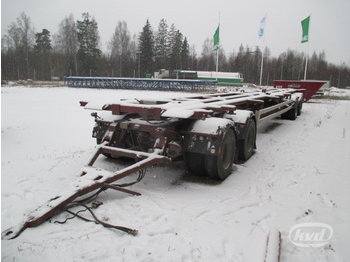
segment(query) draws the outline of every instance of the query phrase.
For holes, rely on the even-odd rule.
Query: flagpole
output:
[[[306,59],[305,64],[304,79],[305,81],[306,79],[307,70],[308,62],[308,54],[309,50],[307,50]],[[307,49],[309,49],[308,47]]]
[[[266,13],[263,19],[264,19],[264,24],[261,23],[260,26],[260,30],[264,30],[261,32],[259,32],[259,34],[261,33],[261,35],[263,39],[262,52],[260,53],[262,53],[260,69],[260,75],[259,84],[261,87],[262,81],[263,66],[264,58],[265,41],[265,25],[266,21],[267,13]]]
[[[216,51],[217,55],[216,53],[216,82],[218,78],[218,61],[219,47]]]
[[[307,36],[307,50],[305,64],[304,79],[305,80],[306,80],[307,72],[308,61],[310,40],[310,33],[309,35],[310,30],[311,18],[311,13],[309,16],[309,22]]]
[[[308,59],[309,53],[310,33],[309,35],[311,20],[311,14],[309,15],[310,19],[308,33],[307,51],[306,54],[305,68],[304,75],[304,80],[306,80],[307,73]]]
[[[220,41],[219,41],[217,50],[216,51],[216,82],[218,79],[218,72],[219,56],[219,51]],[[219,14],[219,26],[218,26],[220,29],[220,11]]]
[[[260,73],[260,79],[259,84],[261,87],[262,81],[263,66],[264,58],[264,43],[263,41],[262,56],[261,60]]]
[[[261,87],[262,82],[262,78],[263,66],[264,55],[264,51],[262,51],[262,56],[260,70],[260,79],[259,84]]]

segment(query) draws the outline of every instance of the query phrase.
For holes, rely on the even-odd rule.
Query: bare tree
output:
[[[5,39],[7,48],[13,52],[13,60],[16,68],[18,78],[22,77],[29,78],[30,66],[30,52],[32,51],[34,40],[34,30],[29,17],[24,12],[19,15],[16,21],[11,24],[8,29],[7,34],[3,39]]]
[[[23,11],[18,19],[17,17],[17,24],[19,28],[21,36],[21,42],[25,56],[26,64],[26,73],[25,75],[27,79],[29,76],[29,54],[30,50],[33,46],[34,40],[34,30],[30,20],[30,18],[31,17],[27,16]]]
[[[134,68],[132,56],[135,54],[135,43],[132,41],[130,33],[127,27],[127,23],[124,21],[119,21],[116,26],[114,33],[109,43],[110,57],[112,69],[112,77],[114,74],[114,70],[116,67],[119,76],[130,76]]]
[[[193,45],[190,47],[189,58],[189,65],[188,65],[190,70],[197,70],[198,59],[197,56],[196,49],[195,45]]]
[[[78,70],[77,65],[77,57],[78,45],[79,45],[78,41],[76,23],[72,14],[66,17],[60,22],[59,27],[58,34],[54,36],[55,44],[55,49],[57,53],[63,54],[66,74],[72,75],[73,74],[77,74]]]
[[[108,52],[103,54],[99,47],[99,35],[96,21],[87,14],[83,14],[82,21],[75,21],[73,15],[66,16],[60,23],[58,32],[53,35],[53,45],[51,50],[50,32],[45,30],[37,34],[36,45],[34,49],[34,30],[30,19],[25,13],[21,13],[18,17],[8,28],[2,37],[1,50],[1,69],[2,79],[25,79],[35,75],[39,79],[49,79],[50,75],[60,76],[78,74],[78,70],[81,75],[99,74],[119,76],[134,76],[152,72],[156,69],[164,68],[171,69],[183,69],[215,71],[216,55],[213,49],[213,42],[211,38],[207,38],[203,44],[201,53],[197,55],[196,48],[188,42],[186,38],[173,24],[168,28],[165,18],[160,21],[157,33],[154,38],[152,29],[148,19],[142,31],[138,36],[130,34],[125,21],[118,21],[108,46]],[[287,50],[277,57],[271,57],[268,47],[264,51],[263,83],[271,85],[274,79],[302,79],[305,65],[305,54],[294,50]],[[259,83],[259,78],[262,50],[256,47],[241,46],[226,57],[224,50],[219,48],[219,71],[243,72],[245,82]],[[327,62],[325,52],[311,54],[309,58],[308,79],[330,80],[332,86],[346,87],[350,85],[350,68],[344,64],[336,65]]]
[[[201,56],[198,63],[199,70],[210,71],[214,71],[215,69],[215,58],[213,48],[213,43],[211,39],[207,38],[204,42],[202,47],[202,51]]]

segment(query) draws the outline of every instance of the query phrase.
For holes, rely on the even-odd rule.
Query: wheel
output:
[[[256,141],[256,125],[254,119],[249,119],[248,122],[246,129],[246,138],[241,140],[239,140],[239,160],[246,161],[253,155]]]
[[[217,179],[223,180],[231,174],[233,161],[234,161],[236,146],[236,140],[234,132],[232,129],[228,129],[224,135],[220,148],[221,149],[218,155],[216,156],[205,155],[205,160],[204,164],[206,171],[207,175],[212,178]]]
[[[298,101],[295,101],[295,103],[293,107],[288,111],[285,113],[281,115],[282,119],[295,120],[297,118],[298,108],[298,103],[299,105]]]
[[[302,110],[303,101],[301,99],[298,104],[297,113],[298,117],[300,114],[301,116]]]
[[[204,162],[204,155],[197,153],[187,152],[184,153],[185,162],[190,173],[191,173],[198,176],[203,176],[205,175]]]

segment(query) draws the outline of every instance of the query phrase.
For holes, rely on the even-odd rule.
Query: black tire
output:
[[[216,156],[205,155],[205,159],[204,165],[208,176],[214,179],[224,180],[226,178],[231,174],[232,170],[232,165],[235,157],[236,145],[236,140],[234,132],[232,129],[228,129],[224,135],[224,137],[222,141],[220,153]]]
[[[295,101],[295,103],[293,107],[288,111],[280,116],[283,118],[281,119],[294,120],[297,118],[298,108],[299,102],[297,101]]]
[[[239,140],[239,160],[243,161],[247,161],[254,153],[255,146],[256,140],[256,125],[254,120],[253,119],[249,119],[247,124],[246,131],[246,138],[241,140]]]
[[[190,173],[199,176],[205,176],[204,161],[204,155],[198,153],[186,152],[185,152],[184,156],[185,162]]]
[[[298,102],[297,114],[298,116],[301,115],[302,111],[303,100],[302,102],[302,100]]]

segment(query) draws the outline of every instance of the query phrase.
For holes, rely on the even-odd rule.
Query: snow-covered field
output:
[[[148,168],[146,178],[131,188],[143,194],[137,197],[110,190],[100,194],[99,199],[104,204],[95,210],[97,215],[110,223],[138,229],[140,233],[135,237],[91,223],[87,223],[75,218],[62,225],[52,221],[65,219],[68,214],[62,214],[36,228],[27,229],[18,238],[11,240],[2,240],[2,261],[263,261],[267,234],[272,227],[282,231],[281,261],[349,261],[350,203],[350,101],[328,100],[313,100],[304,104],[302,115],[295,121],[277,119],[270,121],[259,128],[256,154],[244,164],[236,165],[233,174],[221,183],[187,174],[184,163],[179,162],[166,167]],[[94,123],[90,113],[79,106],[78,100],[110,101],[114,98],[183,96],[185,94],[148,91],[97,90],[88,89],[1,87],[2,115],[1,132],[2,144],[1,207],[2,231],[20,222],[25,214],[64,190],[75,178],[94,150],[95,142],[91,137],[91,131]],[[300,222],[320,222],[330,224],[335,231],[330,244],[320,248],[304,248],[294,246],[288,239],[288,232],[291,227]],[[100,157],[95,165],[112,170],[120,167],[120,163]]]

